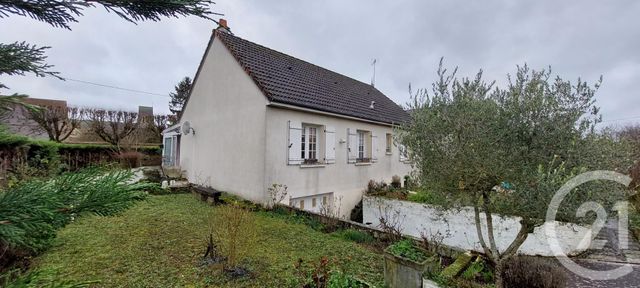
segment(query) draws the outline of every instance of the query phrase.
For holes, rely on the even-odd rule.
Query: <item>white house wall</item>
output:
[[[192,92],[180,122],[190,121],[195,133],[181,136],[180,157],[180,165],[187,173],[188,180],[192,183],[209,186],[219,190],[226,191],[254,201],[261,201],[265,200],[264,169],[266,99],[250,77],[240,66],[225,46],[216,38],[211,44],[206,57],[195,80]]]
[[[266,160],[265,173],[265,187],[275,183],[287,185],[290,197],[296,198],[328,193],[333,193],[334,203],[340,204],[340,216],[348,217],[351,210],[361,199],[365,188],[369,180],[383,180],[389,183],[393,174],[402,177],[411,171],[410,165],[400,162],[399,151],[397,147],[393,145],[391,156],[385,153],[386,145],[385,141],[386,133],[393,133],[391,126],[373,124],[365,122],[282,108],[276,108],[270,106],[267,111]],[[288,121],[294,121],[311,124],[330,126],[335,128],[335,163],[306,168],[302,165],[288,165]],[[347,140],[347,128],[370,131],[377,136],[377,162],[366,165],[358,165],[351,163],[347,163],[347,143],[340,143],[340,139]],[[306,208],[310,203],[305,203]]]

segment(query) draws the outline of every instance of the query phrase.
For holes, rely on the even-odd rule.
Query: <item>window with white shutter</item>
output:
[[[358,135],[354,129],[347,128],[347,163],[356,163],[356,161],[358,157],[358,139],[357,137]]]
[[[302,153],[304,153],[302,148],[303,144],[302,140],[303,134],[302,122],[292,121],[288,121],[288,165],[297,165],[302,163],[303,161]]]
[[[301,157],[303,161],[302,164],[320,164],[323,157],[321,152],[324,147],[322,143],[322,135],[324,131],[323,126],[312,124],[302,123],[301,150]]]
[[[372,158],[375,152],[373,150],[373,142],[376,141],[376,137],[374,137],[370,131],[347,129],[348,141],[348,163],[367,163],[374,162]]]
[[[371,135],[371,150],[370,148],[371,154],[371,162],[377,162],[377,156],[379,151],[377,138],[378,138],[376,134],[375,136],[372,132]]]
[[[331,126],[326,126],[325,129],[325,163],[327,164],[331,164],[335,163],[335,158],[336,160],[335,153],[336,140],[335,135],[335,128]]]

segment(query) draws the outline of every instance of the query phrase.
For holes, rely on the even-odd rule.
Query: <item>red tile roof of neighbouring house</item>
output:
[[[409,120],[409,115],[399,106],[370,84],[364,83],[310,63],[235,36],[227,32],[216,30],[214,36],[222,41],[239,63],[252,78],[271,102],[306,108],[374,121],[393,124],[399,124]]]

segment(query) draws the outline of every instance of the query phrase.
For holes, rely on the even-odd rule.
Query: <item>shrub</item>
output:
[[[326,288],[330,277],[331,269],[335,262],[324,256],[315,261],[311,263],[305,263],[303,259],[299,259],[294,266],[294,275],[295,277],[290,284],[295,287],[307,287]]]
[[[503,274],[505,287],[520,287],[543,288],[556,288],[565,287],[568,278],[562,268],[551,260],[537,257],[527,257],[521,256],[510,259],[506,262]]]
[[[391,186],[394,188],[401,188],[402,185],[400,176],[396,175],[392,176]]]
[[[327,285],[328,288],[365,288],[369,286],[356,279],[350,275],[339,271],[335,271],[330,274],[329,279]]]
[[[334,233],[337,236],[343,239],[356,242],[359,243],[371,243],[375,241],[375,238],[371,235],[369,233],[352,229],[347,229],[345,230],[341,230]]]
[[[9,264],[21,257],[40,252],[49,247],[51,241],[55,236],[55,231],[79,216],[89,213],[105,216],[116,214],[133,205],[133,201],[143,199],[145,194],[139,191],[146,189],[146,184],[126,184],[133,176],[132,172],[119,170],[107,171],[95,168],[85,170],[75,173],[66,173],[48,180],[31,180],[9,188],[4,191],[0,192],[0,247],[5,252],[0,258],[0,266]]]
[[[480,256],[475,261],[470,264],[467,268],[461,275],[462,279],[477,281],[475,282],[489,283],[493,282],[493,272],[484,260]]]
[[[268,208],[272,208],[277,205],[281,203],[286,197],[288,194],[288,188],[286,185],[274,183],[269,188],[268,186],[267,191],[269,195],[270,203],[266,203]]]
[[[361,199],[351,211],[350,214],[350,220],[355,222],[362,223],[363,221],[363,203]]]
[[[404,240],[399,241],[388,247],[388,251],[393,255],[398,256],[409,259],[416,262],[421,262],[427,259],[428,255],[417,247],[414,244],[411,240],[404,239]]]
[[[247,210],[238,208],[235,204],[219,206],[216,215],[219,219],[219,224],[213,227],[215,237],[220,251],[227,259],[225,266],[225,270],[230,271],[239,268],[239,263],[246,259],[251,248],[254,244],[256,235],[255,231],[255,220],[253,215]]]
[[[311,217],[303,212],[298,212],[287,207],[281,206],[276,206],[272,209],[267,211],[262,211],[267,215],[271,217],[282,219],[290,223],[306,225],[314,230],[323,232],[326,231],[325,225],[321,222],[315,217]]]
[[[405,188],[409,189],[413,188],[413,182],[410,175],[405,175],[404,178],[405,184]]]
[[[416,193],[409,193],[407,197],[407,200],[414,202],[428,204],[439,205],[446,204],[446,200],[441,194],[433,193],[430,191],[426,190],[422,190]]]
[[[374,180],[370,180],[367,185],[367,187],[365,191],[366,194],[375,194],[377,193],[386,191],[387,187],[388,186],[386,182],[382,181],[378,182]]]
[[[121,152],[118,156],[118,157],[123,168],[136,168],[140,166],[144,155],[142,153],[134,151],[129,151],[125,152]]]

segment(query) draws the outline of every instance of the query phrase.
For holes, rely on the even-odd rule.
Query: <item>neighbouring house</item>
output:
[[[164,131],[164,167],[181,170],[189,182],[228,192],[256,202],[265,202],[270,199],[266,188],[275,183],[287,185],[289,196],[285,203],[307,210],[319,212],[322,207],[336,207],[340,216],[346,216],[361,199],[368,181],[372,179],[390,181],[393,175],[405,176],[411,171],[411,166],[394,141],[394,127],[408,120],[409,114],[373,86],[235,36],[230,32],[225,21],[221,21],[221,26],[214,30],[197,71],[192,89],[178,123]]]
[[[28,118],[28,111],[25,107],[18,105],[14,105],[10,111],[3,115],[0,121],[3,125],[7,127],[10,132],[21,135],[40,140],[48,140],[49,138],[45,130],[40,127],[36,122]],[[22,100],[24,103],[37,106],[58,109],[67,109],[67,102],[63,100],[44,99],[27,97]]]

